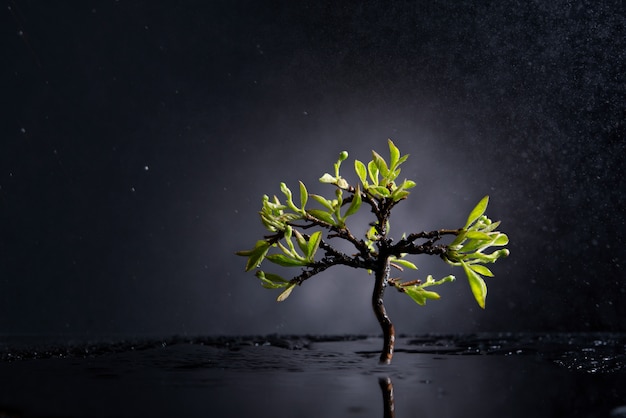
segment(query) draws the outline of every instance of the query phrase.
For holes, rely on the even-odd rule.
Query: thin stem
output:
[[[383,349],[380,356],[380,364],[390,364],[392,358],[395,341],[395,330],[393,325],[385,310],[384,303],[384,291],[389,278],[390,266],[388,256],[384,256],[375,271],[375,284],[372,299],[372,305],[374,312],[383,331]]]

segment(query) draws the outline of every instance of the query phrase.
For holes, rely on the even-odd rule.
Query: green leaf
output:
[[[362,184],[365,185],[367,184],[367,170],[365,166],[361,161],[357,160],[354,161],[355,171],[359,178]]]
[[[391,170],[390,168],[388,179],[388,181],[395,181],[401,172],[401,169]]]
[[[452,248],[457,247],[464,241],[467,233],[468,232],[463,230],[459,232],[459,233],[456,237],[448,246],[448,248]]]
[[[451,275],[446,276],[442,279],[435,281],[432,275],[428,275],[426,279],[425,283],[421,284],[422,285],[417,285],[417,287],[423,288],[435,285],[440,285],[444,283],[451,282],[455,281],[455,276]]]
[[[507,245],[509,241],[508,237],[506,234],[500,233],[491,245],[492,245],[500,246]]]
[[[403,259],[392,258],[390,261],[391,264],[396,264],[402,267],[405,267],[410,269],[417,270],[417,266],[413,263],[407,260]]]
[[[400,283],[397,281],[393,282],[394,287],[410,296],[414,301],[420,305],[424,305],[428,299],[437,300],[435,299],[440,299],[440,295],[435,292],[426,290],[423,288],[436,285],[440,285],[447,282],[451,282],[455,280],[454,275],[449,275],[439,280],[435,281],[432,275],[428,275],[424,284],[415,284],[411,285]]]
[[[389,175],[389,169],[386,162],[385,161],[377,152],[373,151],[372,152],[373,160],[375,163],[379,171],[383,178],[387,178]]]
[[[262,224],[266,227],[265,228],[272,232],[275,232],[282,229],[282,225],[278,222],[276,221],[275,217],[265,214],[262,211],[260,214]]]
[[[268,196],[264,194],[263,203],[263,210],[273,214],[278,214],[278,212],[282,210],[287,208],[286,206],[281,204],[279,199],[275,196],[273,196],[273,201],[270,201]]]
[[[306,187],[302,181],[299,182],[300,186],[300,197],[301,209],[304,210],[307,202],[308,200],[308,192],[306,188]]]
[[[289,200],[291,198],[292,194],[290,190],[283,181],[282,183],[281,181],[280,186],[281,190],[286,196]]]
[[[267,289],[275,289],[282,288],[282,286],[278,286],[270,281],[264,278],[260,278],[262,286]]]
[[[390,168],[391,170],[395,170],[398,161],[400,156],[400,154],[399,150],[395,145],[391,139],[388,139],[388,143],[390,154]]]
[[[410,154],[406,154],[402,156],[401,156],[397,162],[396,165],[397,168],[399,166],[408,159],[409,155]]]
[[[310,198],[311,197],[323,206],[330,210],[334,210],[334,208],[332,202],[324,197],[316,194],[310,194]]]
[[[331,225],[336,225],[336,221],[335,220],[330,213],[321,210],[315,209],[310,209],[305,211],[312,216],[318,219]]]
[[[272,282],[266,279],[264,278],[266,277],[256,276],[261,280],[261,284],[264,288],[268,289],[272,289],[281,288],[281,286],[278,286]]]
[[[235,254],[249,257],[245,269],[246,272],[259,266],[265,257],[271,245],[271,244],[264,240],[258,240],[253,249],[244,251],[240,251]]]
[[[376,164],[372,159],[368,164],[367,167],[368,172],[370,179],[376,187],[379,183],[379,170]]]
[[[485,233],[477,231],[468,231],[465,238],[479,240],[491,241],[493,238],[489,235]]]
[[[391,193],[391,198],[396,202],[401,200],[407,197],[410,193],[407,191],[398,188]]]
[[[289,283],[289,281],[278,275],[261,271],[257,271],[257,278],[261,272],[262,274],[263,272],[263,276],[270,281],[274,283],[280,284],[281,283]],[[282,286],[285,287],[285,285]]]
[[[289,267],[305,266],[309,264],[306,260],[299,260],[295,258],[288,256],[284,254],[272,254],[264,257],[269,261],[282,266]]]
[[[368,187],[368,191],[373,194],[377,195],[380,197],[389,197],[392,195],[391,194],[387,188],[383,186],[373,186],[369,188]]]
[[[467,266],[479,274],[485,276],[489,277],[493,277],[494,276],[490,269],[482,265],[478,264],[470,264]]]
[[[343,189],[348,189],[349,187],[349,186],[348,182],[344,179],[340,177],[341,178],[338,178],[335,184],[340,188]]]
[[[334,184],[336,182],[336,178],[327,173],[326,173],[318,180],[322,183],[330,184]]]
[[[288,298],[295,286],[295,283],[291,283],[278,297],[276,301],[281,302]]]
[[[313,262],[314,260],[314,256],[318,249],[321,242],[322,237],[322,233],[321,231],[317,231],[311,235],[308,242],[307,257],[307,258],[309,262]]]
[[[449,275],[439,280],[434,282],[435,285],[438,285],[449,282],[454,282],[456,279],[454,275]]]
[[[488,233],[493,231],[499,226],[501,222],[499,221],[495,222],[493,222],[489,225],[481,229],[481,232]]]
[[[353,198],[343,218],[345,220],[347,217],[352,215],[358,211],[361,205],[362,201],[360,189],[360,185],[357,185],[356,189],[353,194]]]
[[[286,197],[286,202],[288,207],[294,212],[299,212],[299,210],[295,205],[293,202],[292,197],[292,193],[291,191],[283,181],[280,185],[281,190]]]
[[[468,227],[476,221],[479,217],[483,215],[487,207],[489,199],[489,196],[487,195],[473,208],[469,215],[466,223],[464,229],[468,229]]]
[[[266,273],[262,271],[257,271],[256,275],[262,282],[262,287],[269,289],[274,289],[283,288],[288,286],[290,282],[278,275],[269,273]]]
[[[297,242],[299,247],[301,250],[305,255],[305,257],[308,257],[308,244],[306,240],[302,234],[296,229],[293,229],[293,232],[296,237]]]
[[[377,229],[376,225],[372,225],[369,229],[366,234],[366,238],[369,240],[373,241],[377,239]]]
[[[416,184],[414,181],[405,179],[402,184],[401,187],[406,190],[407,189],[413,188],[417,185]]]
[[[412,298],[415,302],[423,307],[428,299],[435,300],[440,299],[440,295],[438,293],[431,291],[427,291],[417,286],[408,286],[403,289],[405,293]]]
[[[488,242],[487,242],[483,240],[468,240],[459,250],[460,253],[470,253],[475,252],[479,250],[484,247],[486,247],[485,248],[489,246]]]
[[[289,244],[291,244],[290,247],[292,248],[288,248],[280,242],[277,242],[277,245],[286,256],[291,257],[295,257],[293,253],[293,243],[288,240],[285,241]]]
[[[487,288],[485,282],[482,277],[469,267],[465,262],[461,261],[461,264],[467,277],[473,294],[479,306],[483,309],[485,308],[485,301],[487,293]]]
[[[502,249],[489,254],[484,254],[479,252],[466,254],[464,259],[471,260],[477,260],[483,263],[492,263],[496,262],[499,257],[505,257],[509,255],[509,249]]]

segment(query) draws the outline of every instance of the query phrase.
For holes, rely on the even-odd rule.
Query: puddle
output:
[[[1,337],[0,342],[0,417],[106,416],[273,417],[429,417],[454,416],[509,417],[622,417],[626,408],[626,334],[473,334],[469,335],[433,335],[399,338],[393,364],[386,366],[376,364],[382,340],[363,336],[327,337],[319,336],[219,337],[74,340],[49,338]]]

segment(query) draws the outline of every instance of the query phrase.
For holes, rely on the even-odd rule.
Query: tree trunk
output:
[[[380,360],[380,364],[389,364],[392,358],[395,341],[395,331],[393,325],[386,312],[384,305],[384,292],[389,277],[390,267],[388,258],[384,257],[375,272],[375,284],[372,299],[372,304],[374,312],[382,329],[384,342],[383,349],[381,353]]]

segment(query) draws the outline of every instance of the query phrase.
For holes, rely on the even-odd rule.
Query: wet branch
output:
[[[309,266],[299,275],[293,278],[291,281],[299,285],[309,278],[320,273],[329,268],[335,265],[343,265],[355,268],[372,269],[372,263],[369,259],[365,260],[362,260],[357,257],[351,257],[337,250],[322,240],[319,245],[326,253],[325,257]]]
[[[394,256],[399,256],[404,253],[409,254],[417,254],[440,255],[445,253],[447,249],[447,245],[442,244],[436,245],[434,244],[446,235],[458,235],[461,231],[461,229],[441,229],[436,231],[413,233],[401,240],[391,248],[391,251]],[[415,241],[419,239],[427,239],[427,241],[421,244],[416,244]]]
[[[326,236],[329,238],[339,237],[353,244],[356,249],[363,255],[367,254],[369,251],[366,244],[361,240],[357,239],[346,226],[339,227],[319,219],[311,215],[307,214],[305,219],[308,223],[302,225],[291,223],[287,223],[293,227],[297,227],[303,229],[307,229],[315,226],[319,226],[329,230],[331,232]]]

